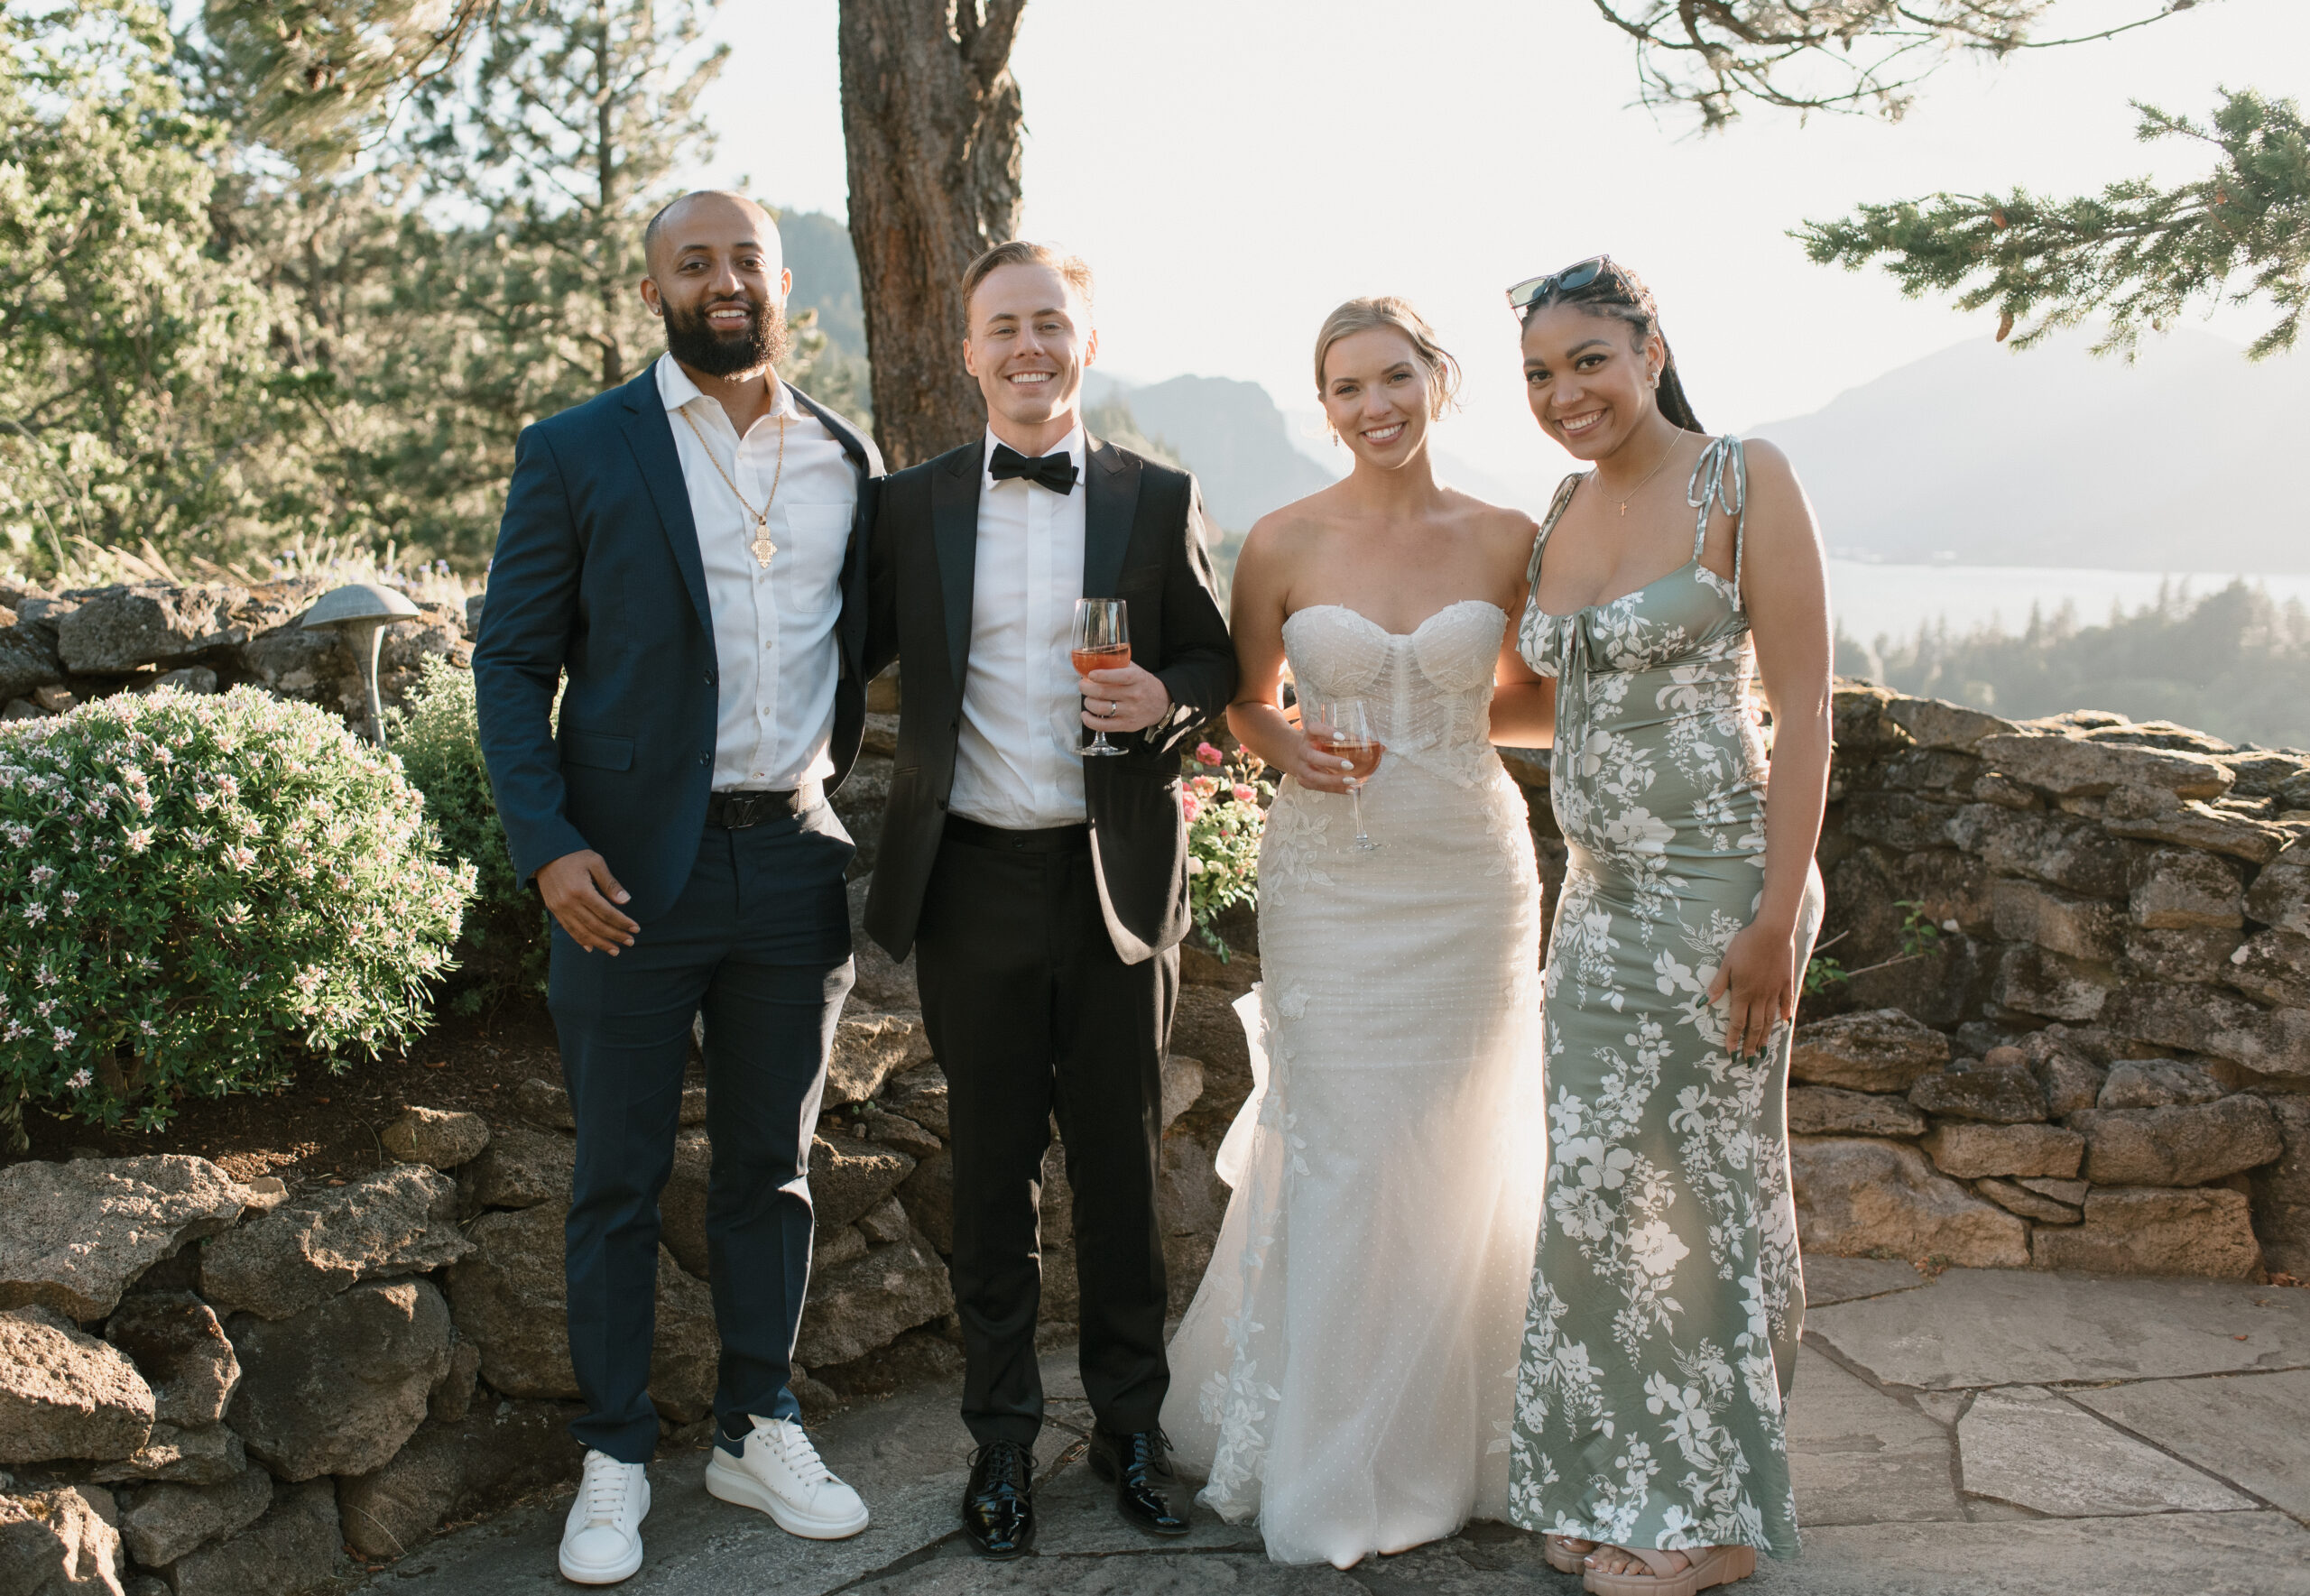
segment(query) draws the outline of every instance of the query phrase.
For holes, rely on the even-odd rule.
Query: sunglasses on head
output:
[[[1575,291],[1595,281],[1611,263],[1609,256],[1598,254],[1552,273],[1522,281],[1506,290],[1511,310],[1520,312],[1554,292]]]

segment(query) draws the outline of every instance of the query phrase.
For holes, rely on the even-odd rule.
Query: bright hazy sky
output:
[[[1027,113],[1025,234],[1080,251],[1098,271],[1103,365],[1134,381],[1192,373],[1259,380],[1288,409],[1313,406],[1310,343],[1323,314],[1351,294],[1395,291],[1419,305],[1468,370],[1465,406],[1437,443],[1505,478],[1555,477],[1564,462],[1524,411],[1506,283],[1604,251],[1632,265],[1652,284],[1696,409],[1712,430],[1736,429],[1818,409],[1840,392],[1964,338],[1989,336],[1992,320],[1903,298],[1885,276],[1814,267],[1785,232],[1803,218],[1840,216],[1859,201],[2024,186],[2064,198],[2145,172],[2169,180],[2201,174],[2211,161],[2185,141],[2135,143],[2130,97],[2203,117],[2219,84],[2310,99],[2310,0],[2217,0],[2117,41],[2024,54],[2002,65],[1955,60],[1928,82],[1904,122],[1751,110],[1729,134],[1703,138],[1676,114],[1635,108],[1631,50],[1585,0],[1431,0],[1409,7],[1364,0],[1031,0],[1013,60]],[[834,0],[728,0],[716,30],[735,49],[708,110],[721,138],[712,173],[781,207],[845,212]],[[2050,25],[2074,32],[2147,10],[2150,0],[2064,0]],[[2212,328],[2243,341],[2269,318],[2228,311]]]

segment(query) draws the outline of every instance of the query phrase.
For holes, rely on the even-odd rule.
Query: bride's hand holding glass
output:
[[[1314,761],[1330,760],[1338,762],[1341,787],[1351,798],[1355,827],[1354,848],[1368,853],[1382,845],[1368,837],[1361,807],[1361,792],[1382,760],[1386,749],[1374,733],[1370,707],[1362,699],[1302,699],[1302,739]]]
[[[1348,784],[1354,774],[1354,761],[1325,750],[1302,727],[1290,750],[1288,761],[1277,768],[1306,789],[1345,796],[1350,790]]]

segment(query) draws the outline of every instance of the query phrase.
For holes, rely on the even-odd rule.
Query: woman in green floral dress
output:
[[[1788,1556],[1798,1546],[1782,1417],[1804,1309],[1784,1123],[1790,1023],[1823,899],[1814,864],[1830,750],[1830,644],[1825,567],[1810,510],[1785,458],[1769,445],[1705,436],[1685,398],[1649,294],[1633,274],[1602,257],[1517,288],[1528,397],[1544,431],[1594,467],[1563,483],[1537,540],[1519,647],[1529,667],[1557,683],[1551,795],[1570,855],[1547,963],[1545,1047],[1551,1158],[1520,1362],[1511,1451],[1511,1516],[1548,1536],[1548,1558],[1602,1596],[1683,1596],[1752,1573],[1757,1548]],[[1755,678],[1760,674],[1775,731],[1768,765]]]

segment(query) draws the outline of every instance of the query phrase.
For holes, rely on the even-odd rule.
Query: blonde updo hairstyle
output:
[[[1367,330],[1388,328],[1400,333],[1410,343],[1426,374],[1431,420],[1438,419],[1455,403],[1462,375],[1458,362],[1438,344],[1432,328],[1407,300],[1391,295],[1353,299],[1340,305],[1325,319],[1317,340],[1314,361],[1316,386],[1319,399],[1326,390],[1325,364],[1330,347],[1342,338]]]

